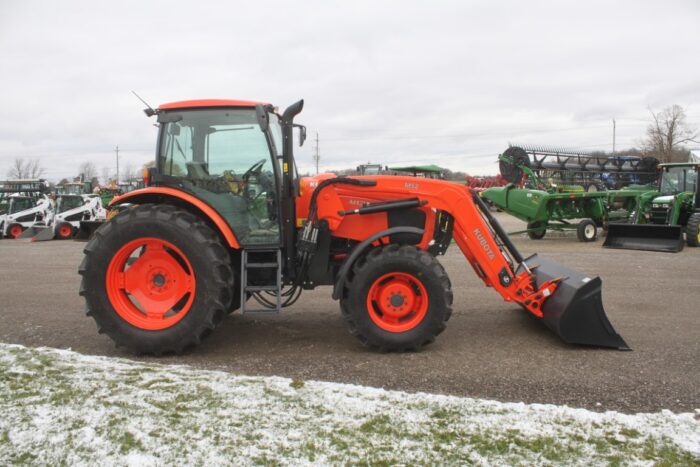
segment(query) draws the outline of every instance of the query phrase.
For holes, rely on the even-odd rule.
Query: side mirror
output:
[[[293,126],[299,129],[299,146],[303,146],[304,143],[306,139],[306,127],[302,125],[293,124],[295,125]]]
[[[264,106],[258,103],[255,108],[256,108],[256,115],[257,121],[260,127],[263,132],[267,131],[269,127],[269,118],[268,113]]]

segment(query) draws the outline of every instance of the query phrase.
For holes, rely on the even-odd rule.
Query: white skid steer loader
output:
[[[53,207],[50,199],[45,194],[39,197],[35,197],[16,194],[10,196],[7,214],[2,216],[0,230],[1,237],[19,238],[27,229],[37,226],[45,226],[48,218],[52,216]]]
[[[77,231],[81,221],[94,221],[106,219],[106,211],[99,196],[95,194],[86,194],[80,195],[66,194],[57,196],[56,209],[47,217],[47,221],[42,225],[35,225],[22,233],[19,238],[34,241],[43,241],[55,239],[71,239]]]

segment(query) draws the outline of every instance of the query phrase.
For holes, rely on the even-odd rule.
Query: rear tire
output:
[[[532,223],[528,223],[527,226],[528,231],[527,234],[529,238],[535,240],[539,240],[543,238],[546,234],[546,226],[541,222],[534,222]],[[537,229],[535,230],[528,230],[530,229]]]
[[[686,229],[686,242],[689,247],[696,247],[700,246],[700,213],[693,213],[689,218],[687,222]]]
[[[17,239],[22,233],[25,229],[21,224],[12,224],[8,227],[7,234],[8,236],[14,239]]]
[[[218,236],[199,218],[174,206],[145,204],[122,212],[99,227],[85,247],[85,256],[79,270],[82,277],[80,293],[85,298],[87,314],[95,320],[99,333],[105,333],[117,344],[139,354],[152,354],[179,353],[196,345],[220,323],[232,304],[233,276],[228,252],[223,246]]]
[[[69,223],[62,223],[57,226],[55,231],[57,239],[69,239],[73,237],[74,233],[73,226]]]
[[[591,219],[584,219],[580,221],[577,227],[577,236],[580,242],[594,242],[597,238],[597,226],[595,222]]]
[[[440,263],[428,253],[413,246],[392,244],[385,247],[374,249],[354,265],[351,275],[347,281],[341,301],[341,310],[351,333],[367,347],[381,351],[417,351],[429,344],[443,331],[450,316],[453,297],[450,280]]]

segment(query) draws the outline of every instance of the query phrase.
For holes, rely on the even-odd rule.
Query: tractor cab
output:
[[[685,225],[689,216],[693,213],[698,203],[698,166],[694,163],[670,163],[658,165],[661,172],[658,187],[658,193],[654,193],[642,213],[642,220],[654,224],[676,224]]]
[[[698,176],[698,165],[694,163],[690,164],[680,163],[678,164],[663,164],[659,166],[662,171],[659,183],[659,192],[663,195],[674,195],[685,192],[695,194],[697,190]]]
[[[160,129],[156,170],[152,181],[159,186],[171,186],[185,191],[208,204],[227,222],[242,246],[280,245],[279,198],[282,175],[282,133],[279,115],[271,109],[263,114],[267,118],[262,122],[255,103],[236,101],[189,101],[162,106],[158,115]]]

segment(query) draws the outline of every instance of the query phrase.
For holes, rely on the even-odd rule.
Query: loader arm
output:
[[[356,222],[352,230],[343,225],[352,217],[347,212],[368,201],[418,198],[422,210],[436,212],[441,210],[454,218],[454,240],[476,273],[488,287],[493,287],[507,302],[516,302],[547,325],[566,342],[627,349],[627,345],[614,330],[604,312],[600,293],[601,283],[599,278],[592,278],[536,256],[524,259],[500,225],[476,194],[464,186],[439,180],[417,179],[412,177],[379,176],[375,177],[354,177],[358,179],[374,180],[374,184],[364,186],[337,184],[327,186],[319,197],[324,200],[317,206],[318,218],[327,221],[331,232],[357,230],[362,224]],[[426,249],[432,232],[427,228],[418,247]],[[372,223],[367,215],[367,225]]]
[[[492,287],[507,301],[516,301],[537,317],[542,317],[542,302],[556,290],[558,280],[547,281],[535,288],[535,277],[499,225],[486,210],[480,207],[481,200],[465,186],[437,180],[418,180],[412,177],[375,177],[376,185],[369,187],[338,185],[324,192],[324,196],[336,198],[318,205],[319,217],[328,220],[331,231],[339,230],[346,216],[339,213],[343,198],[353,195],[360,198],[391,200],[405,198],[407,190],[414,197],[418,197],[426,209],[432,209],[446,212],[454,218],[454,240],[477,274],[487,286]]]

